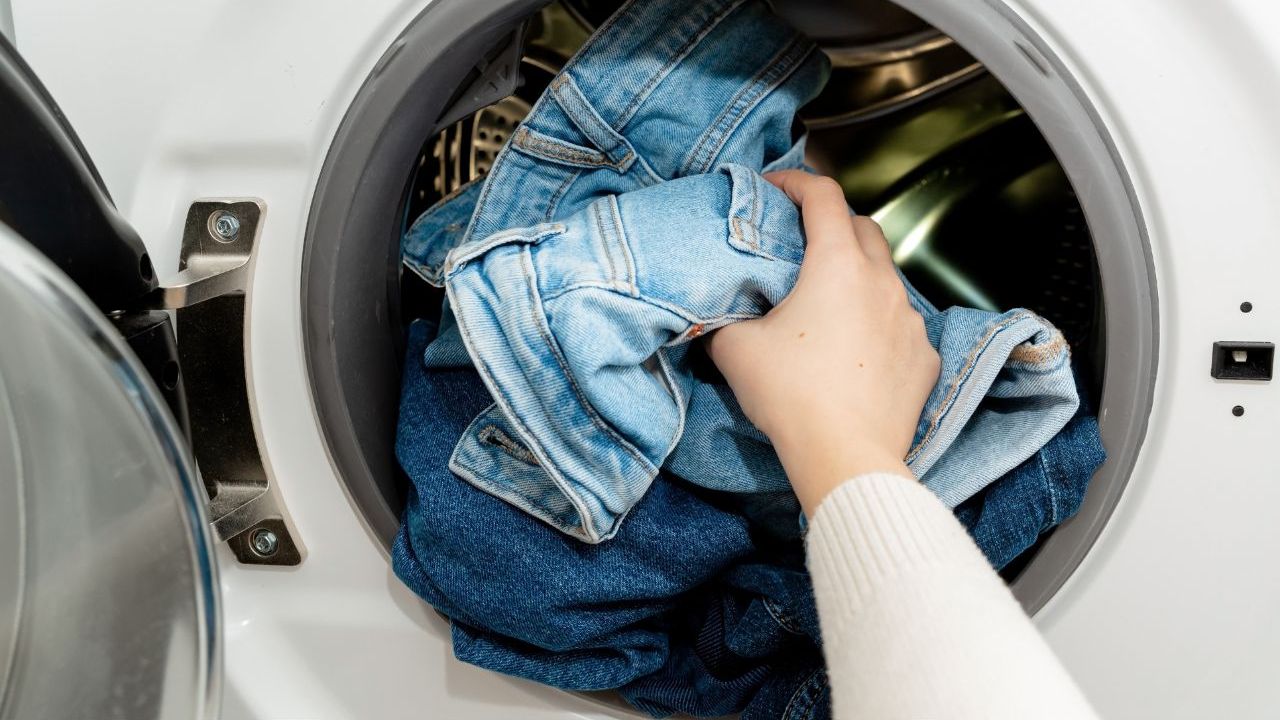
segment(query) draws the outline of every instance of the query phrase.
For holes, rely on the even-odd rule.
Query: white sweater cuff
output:
[[[924,566],[945,565],[953,571],[966,565],[987,574],[990,568],[946,507],[916,480],[889,473],[872,473],[851,479],[831,492],[811,519],[808,541],[809,563],[814,573],[826,580],[826,585],[845,599],[847,611],[856,612],[876,589],[883,586],[886,577],[916,570]]]

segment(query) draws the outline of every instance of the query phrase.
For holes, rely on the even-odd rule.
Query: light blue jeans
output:
[[[829,72],[825,57],[757,0],[651,0],[629,3],[593,36],[550,86],[495,161],[488,176],[423,214],[403,239],[405,265],[428,281],[447,287],[447,315],[440,336],[424,354],[430,368],[473,362],[495,402],[464,431],[449,464],[456,474],[582,541],[594,543],[611,538],[664,466],[691,482],[716,490],[759,492],[786,489],[787,480],[767,440],[748,422],[726,387],[695,374],[695,339],[725,324],[760,316],[784,298],[795,282],[805,243],[797,208],[760,173],[803,166],[803,141],[791,136],[797,108],[819,92]],[[959,307],[940,312],[907,286],[942,361],[942,374],[925,407],[907,463],[938,496],[953,507],[1027,459],[1063,428],[1078,406],[1067,345],[1056,329],[1026,309],[997,314]]]

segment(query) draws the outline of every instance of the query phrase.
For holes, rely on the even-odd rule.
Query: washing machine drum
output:
[[[850,4],[800,0],[775,6],[819,38],[835,69],[826,92],[801,112],[810,128],[809,162],[840,180],[853,206],[882,222],[907,275],[934,301],[990,308],[1024,306],[1039,311],[1066,331],[1098,409],[1109,460],[1095,477],[1081,513],[1015,566],[1009,576],[1016,595],[1034,612],[1055,593],[1090,548],[1118,500],[1144,434],[1153,389],[1156,335],[1153,280],[1139,214],[1107,134],[1076,84],[1028,29],[993,10],[922,0]],[[312,203],[303,252],[303,328],[309,380],[329,452],[361,515],[388,547],[396,532],[406,486],[393,454],[405,325],[439,310],[439,293],[399,270],[399,238],[416,215],[462,184],[485,173],[503,142],[562,64],[617,1],[571,0],[548,6],[538,0],[436,1],[400,34],[355,97],[330,148]],[[950,38],[903,7],[944,22]],[[984,51],[981,63],[960,46],[966,38]]]

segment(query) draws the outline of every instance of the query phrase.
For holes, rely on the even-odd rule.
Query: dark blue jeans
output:
[[[454,476],[447,465],[460,433],[491,400],[475,371],[462,362],[455,368],[425,370],[420,358],[435,329],[421,320],[411,328],[396,455],[413,484],[393,554],[394,570],[410,588],[451,619],[455,655],[465,662],[569,690],[616,689],[633,706],[657,716],[680,712],[706,717],[741,712],[746,720],[829,718],[829,704],[816,611],[805,565],[797,502],[788,494],[741,495],[703,490],[664,472],[608,543],[584,544]],[[1076,512],[1089,478],[1103,457],[1093,418],[1080,414],[1038,454],[958,508],[956,512],[994,564],[1000,566],[1034,543],[1041,533]]]

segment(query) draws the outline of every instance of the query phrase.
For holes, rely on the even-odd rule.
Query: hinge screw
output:
[[[240,221],[233,215],[224,211],[217,211],[211,216],[209,224],[215,238],[223,242],[231,242],[236,239],[240,231]]]
[[[254,552],[260,556],[267,557],[274,555],[278,548],[279,542],[278,536],[271,530],[266,528],[260,528],[251,535],[251,546]]]

